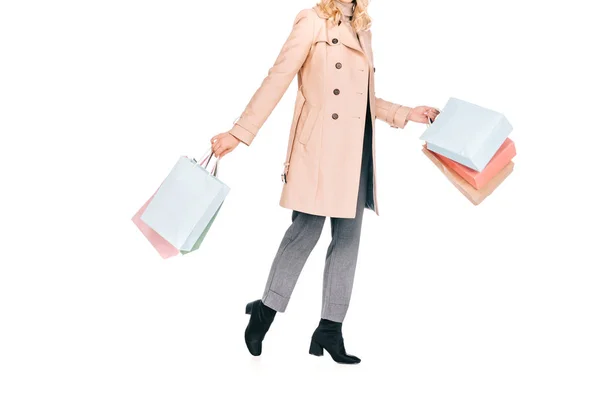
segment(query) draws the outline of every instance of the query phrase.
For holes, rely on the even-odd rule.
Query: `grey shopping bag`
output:
[[[217,178],[218,158],[211,173],[206,168],[213,155],[212,151],[210,155],[198,164],[194,159],[183,157],[179,159],[150,202],[141,217],[142,221],[180,251],[191,251],[202,235],[205,234],[225,199],[230,189],[227,185]]]
[[[475,170],[481,172],[501,146],[509,135],[513,128],[504,115],[495,111],[455,98],[450,98],[435,120],[419,138],[427,142],[427,149]]]

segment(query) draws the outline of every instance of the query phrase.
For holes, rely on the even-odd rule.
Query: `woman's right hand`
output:
[[[212,150],[217,157],[220,158],[227,154],[237,147],[240,142],[238,138],[234,136],[228,131],[227,132],[221,133],[211,138]]]
[[[419,106],[411,109],[411,110],[407,116],[407,121],[413,121],[419,123],[427,124],[430,120],[434,121],[437,117],[439,115],[440,111],[435,108],[426,106]]]

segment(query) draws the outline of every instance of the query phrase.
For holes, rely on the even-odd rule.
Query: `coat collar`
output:
[[[341,43],[348,47],[360,52],[367,58],[368,62],[372,65],[372,61],[370,58],[366,47],[367,43],[367,31],[362,30],[355,34],[353,29],[349,24],[342,22],[336,27],[331,24],[329,20],[328,23],[327,35],[333,37],[337,36]],[[316,4],[313,8],[319,17],[327,20],[328,18]],[[328,37],[328,41],[332,38]]]

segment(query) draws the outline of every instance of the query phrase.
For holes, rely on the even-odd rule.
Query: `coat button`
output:
[[[338,61],[335,65],[335,66],[337,69],[341,69],[342,68],[342,64],[339,62]]]
[[[332,116],[332,117],[334,120],[338,119],[338,114],[337,113],[333,113]]]
[[[340,91],[339,89],[334,89],[333,93],[335,94],[333,95],[339,95]]]
[[[337,44],[338,43],[338,39],[337,38],[333,38],[332,41],[333,44]]]
[[[377,71],[376,70],[375,66],[373,69],[373,72]]]

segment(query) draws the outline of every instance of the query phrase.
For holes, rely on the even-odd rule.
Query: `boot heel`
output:
[[[245,313],[249,315],[251,314],[252,310],[252,305],[253,303],[251,302],[246,305]]]
[[[311,342],[309,350],[309,354],[317,356],[323,356],[323,347],[313,340],[311,340]]]

